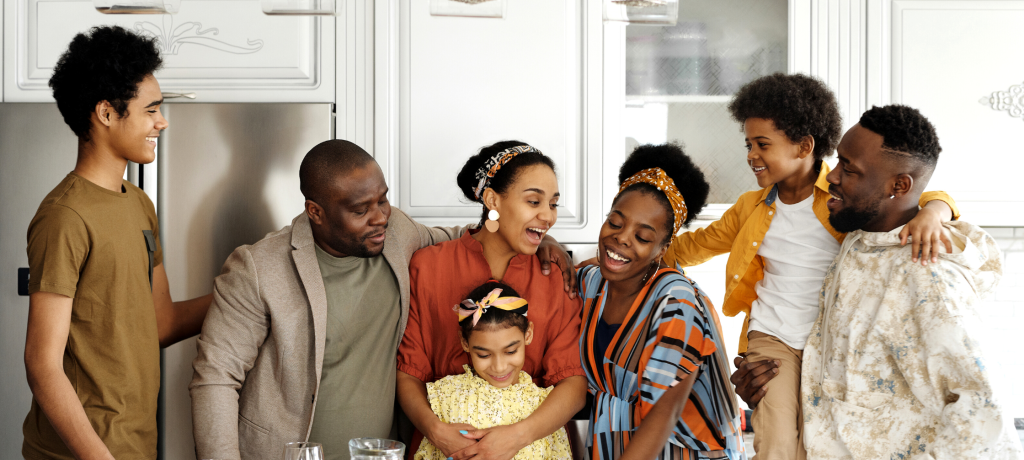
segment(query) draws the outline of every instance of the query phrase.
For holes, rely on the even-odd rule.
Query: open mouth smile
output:
[[[548,228],[534,227],[530,227],[526,229],[528,239],[535,245],[539,245],[545,235]]]
[[[602,265],[607,269],[614,271],[622,270],[625,266],[631,262],[631,259],[621,254],[610,249],[605,249],[605,257],[602,257]]]

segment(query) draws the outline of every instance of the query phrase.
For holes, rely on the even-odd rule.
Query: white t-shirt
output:
[[[841,245],[821,223],[813,211],[813,195],[794,205],[783,204],[780,199],[775,201],[776,214],[757,252],[764,260],[764,278],[756,283],[755,288],[758,298],[753,302],[749,329],[775,336],[794,349],[802,350],[819,311],[818,299],[826,271],[838,253]]]

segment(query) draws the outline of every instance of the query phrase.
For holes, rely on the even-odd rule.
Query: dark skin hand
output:
[[[568,294],[571,300],[576,298],[576,268],[573,264],[570,256],[555,240],[546,234],[543,240],[537,251],[537,255],[541,262],[541,267],[543,275],[549,275],[552,262],[561,269],[564,283],[564,289]]]
[[[732,374],[730,380],[736,388],[736,394],[753,410],[764,396],[768,388],[766,384],[778,374],[779,361],[775,360],[769,361],[747,362],[744,357],[737,356],[734,360],[734,364],[737,370]]]

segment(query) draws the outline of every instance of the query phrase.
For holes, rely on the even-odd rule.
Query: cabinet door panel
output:
[[[176,15],[103,15],[94,10],[92,1],[72,0],[6,0],[5,43],[4,56],[5,68],[4,85],[8,101],[25,102],[52,101],[47,82],[59,57],[75,34],[97,25],[117,25],[156,38],[165,63],[156,75],[164,91],[197,93],[197,102],[316,102],[332,102],[334,97],[334,20],[311,17],[264,16],[258,0],[183,0]]]
[[[1024,226],[1024,200],[1016,193],[1019,173],[1024,164],[1024,149],[1020,148],[1019,134],[1024,131],[1024,60],[1019,58],[1024,42],[1019,26],[1024,23],[1024,1],[897,1],[893,2],[892,33],[892,102],[916,107],[935,125],[943,148],[938,165],[927,187],[932,190],[946,190],[957,200],[966,220],[979,225],[1002,226]],[[993,92],[1016,92],[1005,108],[993,102]]]
[[[399,164],[402,189],[400,193],[401,207],[415,217],[465,223],[480,218],[479,204],[466,204],[454,180],[466,160],[484,146],[502,140],[515,139],[530,143],[555,160],[560,192],[559,226],[583,226],[583,182],[581,175],[584,163],[582,94],[583,88],[582,1],[522,0],[509,4],[505,19],[430,16],[428,2],[413,1],[403,4],[403,33],[401,61],[401,140]]]

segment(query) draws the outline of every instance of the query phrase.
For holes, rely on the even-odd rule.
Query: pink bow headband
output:
[[[489,307],[493,307],[527,316],[528,304],[525,299],[517,297],[499,297],[502,291],[501,287],[493,290],[480,301],[474,301],[470,299],[465,299],[461,303],[454,306],[453,310],[458,313],[460,322],[467,318],[472,317],[472,326],[476,326],[479,320]]]

